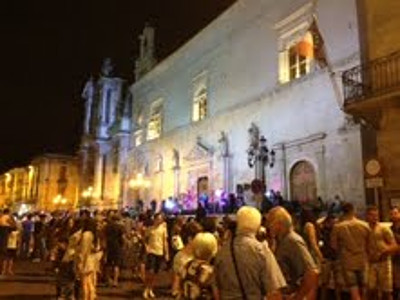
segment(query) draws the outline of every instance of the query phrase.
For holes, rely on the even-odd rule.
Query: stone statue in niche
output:
[[[248,128],[250,149],[257,149],[259,145],[259,133],[260,135],[259,128],[253,123],[251,123],[251,125],[249,129]]]
[[[140,44],[140,57],[143,58],[147,56],[153,56],[154,52],[154,28],[152,28],[147,22],[143,31],[143,33],[139,36]]]
[[[221,157],[227,157],[229,154],[229,148],[228,139],[226,133],[223,131],[220,132],[220,137],[218,140],[220,148],[220,153]]]
[[[179,152],[178,150],[174,148],[173,151],[173,160],[174,166],[172,167],[176,169],[179,168],[179,160],[180,160],[179,156]]]
[[[111,77],[113,74],[114,70],[114,66],[112,62],[111,58],[108,58],[104,59],[101,71],[102,75],[102,76],[107,77]]]
[[[84,131],[85,133],[89,133],[90,122],[92,111],[91,113],[95,92],[95,85],[94,80],[92,75],[86,83],[84,89],[82,93],[82,98],[85,99],[85,124]]]
[[[163,168],[163,158],[161,154],[157,156],[156,163],[156,172],[162,172]]]

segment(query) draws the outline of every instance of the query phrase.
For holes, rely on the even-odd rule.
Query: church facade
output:
[[[284,198],[291,200],[310,201],[320,197],[325,201],[337,196],[353,202],[361,208],[364,204],[364,192],[361,135],[362,129],[342,110],[343,102],[341,72],[359,63],[360,55],[356,0],[329,1],[285,0],[277,2],[272,0],[243,1],[239,0],[220,16],[174,53],[158,64],[154,63],[154,32],[147,26],[141,37],[141,54],[136,64],[136,82],[129,87],[132,100],[129,147],[125,148],[123,205],[134,205],[135,200],[142,199],[148,204],[153,199],[158,201],[172,197],[191,200],[203,194],[213,199],[224,193],[242,192],[256,178],[265,182],[268,190],[280,191]],[[258,150],[269,149],[264,173],[258,161],[251,169],[249,162],[254,159],[254,149]]]
[[[124,197],[126,168],[127,152],[129,148],[131,121],[131,105],[132,101],[126,81],[114,74],[114,66],[111,60],[106,58],[100,71],[97,76],[91,76],[84,86],[82,97],[85,101],[85,113],[84,128],[79,153],[79,163],[80,167],[79,202],[79,207],[91,207],[114,208],[122,205],[121,201]]]

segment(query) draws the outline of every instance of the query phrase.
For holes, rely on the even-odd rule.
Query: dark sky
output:
[[[134,60],[138,54],[138,42],[137,38],[147,20],[156,27],[156,50],[158,58],[164,58],[176,49],[233,3],[234,0],[117,0],[112,1],[94,0],[17,0],[2,2],[0,12],[0,31],[2,40],[0,53],[2,58],[1,70],[0,143],[0,171],[28,163],[32,157],[48,152],[74,153],[78,147],[83,115],[83,105],[80,95],[84,83],[89,73],[98,73],[103,57],[111,57],[116,64],[118,73],[132,82]]]

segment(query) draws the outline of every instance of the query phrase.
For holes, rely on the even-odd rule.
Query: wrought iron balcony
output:
[[[379,96],[383,96],[392,93],[396,90],[400,92],[400,50],[390,55],[371,61],[364,65],[360,65],[346,71],[342,75],[342,79],[344,90],[345,105]]]

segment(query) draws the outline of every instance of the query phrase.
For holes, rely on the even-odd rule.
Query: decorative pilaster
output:
[[[228,138],[225,132],[221,130],[219,140],[218,140],[220,148],[220,157],[221,155],[223,166],[222,164],[223,171],[222,169],[223,179],[223,190],[228,193],[232,191],[231,184],[230,163],[229,142]]]
[[[173,164],[174,180],[174,197],[179,197],[180,191],[180,157],[179,152],[177,149],[173,149],[173,160],[174,166]]]

